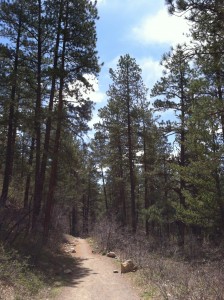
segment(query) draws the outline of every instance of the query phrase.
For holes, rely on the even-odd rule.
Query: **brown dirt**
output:
[[[127,279],[128,274],[121,274],[120,272],[118,263],[116,263],[114,259],[97,254],[92,253],[92,250],[88,243],[85,239],[78,238],[74,238],[70,236],[66,236],[67,239],[70,245],[74,244],[76,253],[70,253],[74,258],[75,264],[71,269],[73,273],[66,275],[71,278],[66,285],[59,289],[59,294],[53,299],[58,300],[138,300],[141,298],[137,294],[136,290],[131,285],[131,281]],[[119,273],[113,273],[114,270],[119,270]]]

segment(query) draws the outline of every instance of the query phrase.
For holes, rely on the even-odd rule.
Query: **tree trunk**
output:
[[[39,202],[43,201],[42,200],[42,197],[45,179],[46,169],[49,152],[50,139],[52,123],[52,115],[56,84],[58,63],[58,59],[59,53],[58,55],[61,30],[61,24],[63,5],[63,0],[61,0],[60,5],[60,10],[58,18],[58,22],[57,35],[55,45],[54,57],[53,70],[52,80],[51,85],[51,89],[49,102],[48,109],[48,115],[46,123],[46,129],[45,134],[44,147],[42,159],[41,164],[39,179],[39,198],[40,196]]]
[[[89,173],[88,186],[88,191],[86,197],[84,194],[83,197],[83,233],[87,235],[89,231],[89,212],[90,206],[91,190],[91,186],[90,175]]]
[[[104,195],[105,205],[106,213],[108,213],[108,204],[107,195],[105,183],[105,179],[103,169],[101,164],[101,173],[103,184],[103,189]]]
[[[123,163],[122,150],[120,138],[119,137],[119,142],[118,146],[120,162],[119,165],[119,176],[120,180],[119,185],[119,190],[120,202],[122,205],[122,225],[125,226],[127,225],[127,220],[126,203],[125,191],[124,184]]]
[[[33,136],[32,138],[30,150],[30,154],[28,163],[29,167],[28,175],[27,175],[25,188],[24,201],[24,208],[29,208],[29,194],[31,178],[31,170],[30,170],[32,166],[33,162],[33,151],[34,153],[35,140]]]
[[[19,54],[21,34],[22,23],[21,16],[20,16],[19,20],[17,37],[16,46],[14,66],[13,73],[13,80],[12,84],[11,95],[8,120],[7,144],[6,149],[6,153],[5,166],[3,184],[1,196],[0,201],[0,206],[4,206],[6,203],[6,199],[7,201],[9,187],[12,174],[13,165],[14,151],[15,139],[16,125],[15,116],[16,96],[17,82],[18,70],[18,66]]]
[[[129,79],[129,74],[128,65],[127,68],[127,109],[128,129],[128,149],[129,169],[130,178],[131,194],[131,209],[132,225],[132,229],[133,233],[135,233],[137,228],[136,219],[136,212],[135,193],[135,188],[134,169],[133,155],[132,144],[132,128],[131,124],[130,105],[130,96]]]
[[[181,128],[180,147],[180,166],[183,167],[185,166],[185,159],[186,161],[185,154],[185,95],[183,86],[183,80],[184,76],[181,71],[181,74],[181,122]],[[179,240],[178,242],[179,246],[184,246],[185,238],[185,224],[181,221],[179,219],[178,223],[179,233]],[[183,194],[186,184],[184,179],[183,179],[181,175],[180,182],[180,205],[185,208],[185,197]]]
[[[46,204],[45,210],[44,225],[44,231],[43,238],[44,242],[47,242],[49,233],[51,218],[51,216],[54,204],[54,194],[57,182],[57,177],[58,161],[60,141],[62,124],[63,112],[63,91],[64,87],[65,57],[66,40],[66,36],[68,17],[68,0],[66,3],[66,11],[65,24],[63,41],[61,57],[61,72],[59,92],[58,108],[57,117],[58,118],[55,138],[53,154],[51,170],[50,175],[49,186]]]
[[[145,207],[146,211],[148,209],[150,205],[150,201],[148,193],[148,180],[147,175],[148,167],[147,162],[146,145],[146,132],[145,123],[143,126],[143,142],[144,160],[144,193]],[[149,233],[149,222],[147,218],[145,221],[145,228],[146,234],[148,237]]]
[[[77,221],[78,216],[77,211],[75,207],[76,206],[73,206],[71,214],[71,230],[70,234],[74,236],[78,236],[79,235],[77,225],[78,227],[78,219]]]
[[[34,191],[33,210],[32,228],[35,229],[37,218],[39,215],[41,207],[41,200],[39,187],[40,179],[40,162],[41,140],[41,105],[42,99],[41,101],[42,93],[41,89],[42,69],[42,17],[41,13],[42,5],[41,0],[38,0],[38,49],[37,82],[37,93],[36,97],[35,118],[35,122],[36,144],[36,153],[35,176],[35,187]]]

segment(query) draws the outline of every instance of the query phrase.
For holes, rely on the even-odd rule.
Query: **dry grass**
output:
[[[93,234],[94,239],[96,239],[101,250],[108,250],[115,251],[121,260],[131,258],[140,267],[136,279],[144,289],[143,298],[148,299],[182,300],[220,300],[224,299],[224,260],[222,254],[222,249],[213,249],[207,245],[199,245],[191,236],[185,247],[184,251],[179,251],[175,243],[157,241],[151,237],[147,238],[141,233],[134,236],[129,232],[124,230],[119,229],[115,222],[109,222],[105,219],[95,227]]]

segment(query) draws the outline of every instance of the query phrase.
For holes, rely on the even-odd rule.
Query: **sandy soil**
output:
[[[75,244],[75,249],[76,253],[71,253],[71,255],[75,257],[76,262],[75,266],[71,269],[73,273],[66,275],[71,277],[70,283],[60,289],[60,294],[54,299],[59,300],[139,300],[140,298],[137,294],[136,290],[131,286],[131,282],[127,278],[127,274],[120,274],[119,265],[115,263],[113,259],[97,254],[92,253],[92,250],[85,239],[69,237],[69,242]],[[119,270],[119,273],[113,273],[115,269]]]

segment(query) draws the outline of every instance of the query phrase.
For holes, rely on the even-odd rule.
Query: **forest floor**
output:
[[[58,300],[106,300],[138,300],[141,298],[138,294],[137,288],[133,287],[133,283],[130,277],[131,274],[120,274],[120,264],[115,260],[94,252],[91,248],[87,240],[66,235],[65,237],[67,241],[64,245],[64,251],[73,257],[75,263],[71,266],[64,266],[66,268],[64,271],[67,278],[66,284],[58,289],[53,299]],[[118,273],[114,273],[114,270],[118,270]]]
[[[223,248],[213,249],[205,255],[201,255],[192,260],[188,260],[177,254],[171,257],[158,252],[149,252],[147,245],[136,243],[129,238],[125,247],[120,250],[115,247],[110,248],[118,255],[120,259],[116,259],[105,256],[104,245],[96,244],[97,239],[86,239],[73,237],[69,235],[62,235],[59,240],[58,236],[52,236],[48,247],[38,248],[36,244],[28,243],[21,253],[15,250],[8,253],[9,248],[0,247],[0,300],[127,300],[133,300],[190,299],[219,300],[224,299],[224,274],[223,269],[224,263]],[[125,274],[120,274],[120,260],[131,258],[139,267],[138,271]],[[32,257],[26,256],[30,253],[34,254]],[[139,244],[142,248],[138,249]]]

